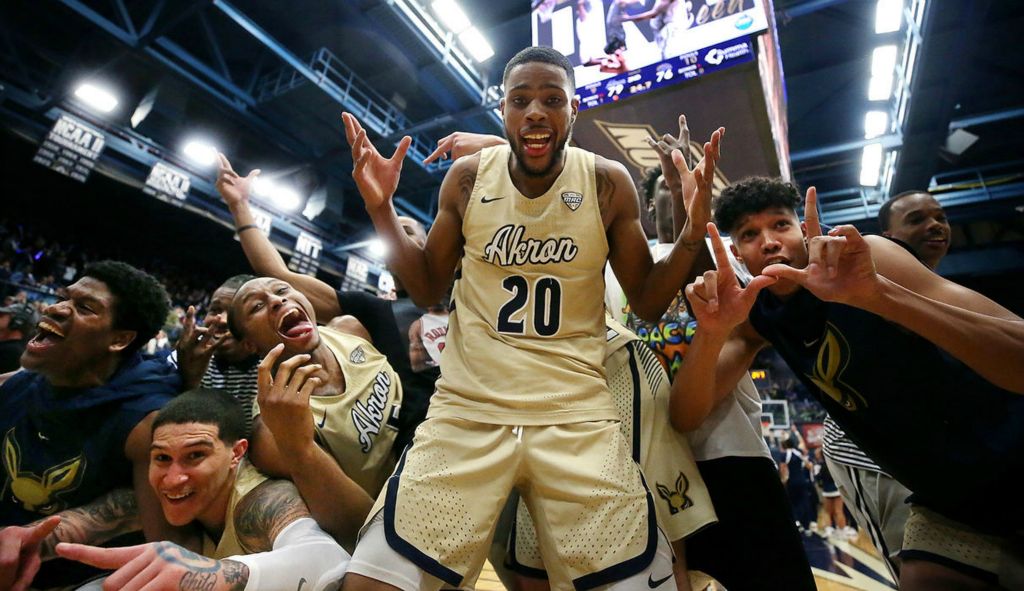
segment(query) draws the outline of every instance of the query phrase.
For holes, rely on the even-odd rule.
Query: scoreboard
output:
[[[751,36],[768,29],[763,0],[533,0],[532,20],[533,44],[553,47],[566,55],[573,65],[580,109],[592,108],[753,60],[754,52]]]

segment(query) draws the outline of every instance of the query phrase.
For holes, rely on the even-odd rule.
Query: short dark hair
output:
[[[922,194],[931,195],[927,190],[908,190],[900,193],[892,197],[881,205],[878,214],[878,221],[881,231],[888,231],[891,226],[891,208],[896,202],[906,197],[917,194]]]
[[[114,297],[112,324],[115,329],[136,331],[136,338],[122,351],[125,356],[132,354],[145,345],[163,326],[170,310],[170,299],[163,285],[155,278],[147,273],[120,261],[105,260],[87,265],[82,275],[103,282]]]
[[[240,274],[230,277],[221,284],[217,289],[229,289],[236,292],[243,285],[252,279],[256,279],[256,275],[246,274]]]
[[[795,185],[777,178],[761,177],[749,177],[731,185],[723,190],[716,201],[714,209],[714,219],[717,227],[724,232],[732,232],[744,216],[776,207],[790,209],[796,212],[801,202],[799,191]]]
[[[255,277],[255,276],[239,285],[235,292],[235,295],[228,309],[227,322],[228,328],[230,333],[235,340],[242,341],[244,338],[244,334],[240,325],[238,317],[235,310],[238,293],[245,284],[258,279],[262,279],[262,277]]]
[[[542,47],[538,46],[523,49],[510,59],[505,68],[503,73],[502,84],[506,83],[512,69],[520,65],[537,62],[551,64],[560,67],[565,71],[571,88],[575,90],[575,79],[572,65],[569,61],[561,52],[549,47]]]
[[[227,391],[218,389],[197,388],[183,393],[166,404],[157,414],[152,424],[153,434],[159,426],[192,423],[198,423],[218,426],[218,438],[227,444],[232,445],[245,436],[245,425],[244,410],[240,402]]]

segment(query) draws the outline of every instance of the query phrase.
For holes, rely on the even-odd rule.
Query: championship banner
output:
[[[59,118],[38,149],[33,161],[76,180],[84,183],[93,169],[98,158],[105,144],[105,135],[95,128],[72,116],[65,114]]]
[[[293,254],[288,264],[288,268],[295,272],[315,276],[319,268],[320,263],[319,259],[323,246],[322,241],[318,238],[304,231],[300,231],[295,245]]]
[[[187,198],[191,183],[189,175],[181,170],[161,162],[156,162],[150,172],[145,182],[143,192],[171,204],[178,206],[182,206]]]
[[[567,56],[573,67],[582,110],[632,96],[753,58],[752,48],[747,42],[748,37],[768,29],[768,23],[764,0],[677,0],[673,2],[646,0],[624,3],[619,0],[583,0],[579,2],[556,0],[533,2],[532,20],[533,44],[552,47]]]

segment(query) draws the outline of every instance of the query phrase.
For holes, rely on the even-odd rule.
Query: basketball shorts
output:
[[[536,520],[537,546],[554,588],[574,588],[581,591],[629,577],[648,567],[654,557],[658,542],[654,503],[616,420],[541,426],[494,425],[454,418],[429,418],[418,427],[412,446],[406,450],[369,515],[367,526],[382,512],[386,545],[430,576],[420,577],[412,589],[437,588],[443,583],[453,587],[472,588],[487,556],[497,519],[512,489],[517,490]],[[359,544],[348,571],[407,588],[401,581],[384,580],[389,559],[387,554]]]
[[[1019,538],[990,535],[980,532],[965,524],[945,517],[922,506],[911,504],[909,517],[906,522],[903,545],[899,555],[902,560],[919,559],[940,564],[1006,589],[1019,589],[1024,582],[1024,546]]]
[[[652,351],[639,340],[634,340],[610,354],[605,361],[608,385],[621,417],[620,429],[625,439],[630,442],[633,457],[640,465],[653,496],[659,525],[671,541],[680,540],[717,521],[712,503],[685,436],[672,428],[669,419],[670,386],[666,372]],[[520,499],[509,544],[509,554],[506,561],[510,568],[527,576],[544,577],[542,557],[537,542],[537,538],[525,503]]]

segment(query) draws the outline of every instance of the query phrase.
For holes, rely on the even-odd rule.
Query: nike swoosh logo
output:
[[[809,348],[815,345],[821,339],[814,339],[812,340],[803,342],[804,347]]]
[[[503,197],[489,198],[485,196],[483,197],[482,197],[480,202],[483,203],[488,203],[496,201],[505,198]]]
[[[653,589],[658,587],[674,576],[670,573],[669,575],[663,578],[655,580],[653,579],[653,575],[649,575],[648,584],[649,588]]]
[[[325,407],[323,416],[321,420],[318,424],[318,428],[323,428],[325,424],[327,416],[327,410]]]

